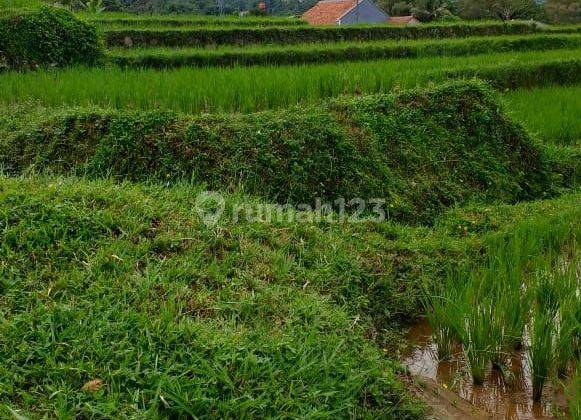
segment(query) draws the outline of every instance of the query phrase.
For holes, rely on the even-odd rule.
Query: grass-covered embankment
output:
[[[463,57],[440,57],[331,64],[284,66],[261,66],[238,68],[183,68],[167,70],[103,68],[82,68],[21,74],[11,73],[0,74],[0,103],[9,107],[25,102],[37,103],[49,107],[97,105],[101,107],[123,109],[146,109],[159,108],[191,113],[224,111],[247,112],[275,108],[285,108],[299,103],[314,102],[337,95],[388,92],[395,88],[408,88],[432,82],[440,82],[456,77],[478,76],[491,81],[498,87],[539,86],[551,84],[576,84],[581,76],[581,49],[567,49],[540,52],[534,51],[489,54]]]
[[[386,59],[394,59],[439,56],[460,56],[518,51],[540,51],[569,48],[573,49],[581,47],[581,37],[577,35],[532,35],[530,36],[516,36],[469,38],[457,40],[385,41],[350,43],[314,44],[298,46],[267,46],[239,48],[229,46],[212,49],[202,48],[134,48],[130,49],[118,48],[110,50],[107,55],[110,62],[123,67],[138,67],[167,68],[185,66],[195,66],[200,67],[213,66],[256,65],[279,65]]]
[[[357,26],[297,27],[280,27],[198,28],[177,27],[172,29],[164,28],[126,28],[104,29],[105,42],[109,46],[159,46],[176,47],[216,45],[287,44],[350,41],[366,41],[396,39],[447,38],[528,34],[543,32],[541,28],[530,22],[519,22],[509,23],[488,22],[476,24],[466,23],[443,25],[399,26],[379,25]]]
[[[389,204],[390,217],[412,223],[430,223],[445,207],[477,198],[482,200],[512,202],[552,195],[556,187],[569,184],[570,169],[548,161],[530,140],[525,131],[505,116],[495,99],[492,90],[477,82],[470,83],[458,82],[435,88],[395,94],[336,100],[326,104],[282,111],[242,115],[181,116],[170,112],[119,112],[92,110],[76,110],[66,111],[16,131],[4,121],[6,134],[1,144],[0,163],[7,173],[16,174],[31,168],[99,177],[112,176],[137,180],[174,180],[194,178],[214,189],[222,189],[241,184],[252,194],[283,203],[313,203],[317,196],[325,200],[382,198]]]
[[[170,15],[138,15],[126,13],[103,13],[99,14],[81,13],[80,15],[90,22],[103,28],[114,27],[118,28],[129,27],[138,27],[142,28],[147,27],[203,27],[207,28],[216,27],[267,27],[274,26],[278,27],[293,26],[306,26],[307,22],[301,19],[292,17],[280,17],[270,16],[266,17],[250,16],[219,16],[180,14]]]
[[[31,416],[138,416],[154,417],[195,415],[199,417],[289,416],[406,417],[416,413],[394,375],[393,348],[386,352],[376,345],[394,344],[392,328],[419,315],[421,289],[439,279],[448,264],[455,266],[467,258],[479,258],[488,242],[534,216],[544,218],[543,229],[550,229],[553,221],[580,220],[578,195],[511,206],[475,206],[456,210],[439,220],[434,229],[405,227],[389,223],[371,224],[231,223],[226,216],[214,230],[201,224],[194,209],[200,188],[186,184],[163,186],[38,177],[27,179],[0,178],[0,358],[0,414],[7,416],[14,412]],[[227,209],[238,203],[256,200],[238,195],[225,195]],[[83,384],[94,379],[103,380],[99,391],[83,392]]]

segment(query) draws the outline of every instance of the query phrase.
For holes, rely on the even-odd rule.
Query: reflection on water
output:
[[[566,408],[566,402],[562,387],[551,387],[549,383],[545,387],[542,400],[536,403],[532,401],[532,389],[529,363],[525,352],[516,352],[508,359],[504,375],[500,370],[490,367],[483,385],[477,386],[473,385],[462,350],[460,346],[454,349],[454,355],[451,360],[438,362],[437,357],[436,347],[431,337],[431,331],[427,322],[423,321],[413,326],[408,335],[410,345],[404,356],[404,362],[408,367],[412,374],[427,377],[456,392],[463,398],[495,415],[495,418],[515,419],[546,418],[554,417],[555,412],[563,413]]]

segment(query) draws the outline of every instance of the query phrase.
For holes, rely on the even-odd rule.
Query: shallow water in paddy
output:
[[[451,360],[438,362],[435,344],[432,339],[430,327],[425,320],[412,327],[408,335],[409,346],[404,353],[404,363],[409,369],[413,375],[426,377],[434,380],[443,386],[456,392],[461,397],[469,401],[476,406],[484,409],[490,413],[496,418],[515,419],[527,419],[554,418],[557,412],[562,415],[566,407],[566,400],[561,386],[552,386],[549,382],[545,386],[541,402],[532,403],[531,376],[528,360],[525,352],[515,352],[507,362],[511,377],[507,381],[499,370],[490,367],[486,376],[485,383],[481,386],[473,385],[461,347],[457,347]]]

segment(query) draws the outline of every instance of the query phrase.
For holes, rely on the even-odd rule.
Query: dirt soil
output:
[[[414,377],[410,376],[404,379],[413,395],[425,401],[427,408],[427,413],[428,418],[441,419],[474,419],[478,420],[483,419],[493,419],[494,416],[479,408],[464,399],[460,397],[454,392],[447,389],[440,385],[432,379],[418,376]]]

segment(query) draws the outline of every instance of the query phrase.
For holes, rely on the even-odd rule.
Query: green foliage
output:
[[[550,371],[553,363],[553,347],[552,332],[554,328],[554,320],[551,314],[538,310],[533,317],[531,332],[531,345],[529,350],[529,354],[531,369],[533,396],[534,401],[540,401],[545,383],[549,377]]]
[[[23,8],[30,9],[39,7],[45,4],[41,0],[0,0],[0,10],[5,9],[14,9]]]
[[[528,34],[540,31],[536,26],[526,22],[514,23],[492,23],[406,26],[401,27],[384,25],[362,26],[311,27],[231,28],[220,29],[216,28],[138,29],[134,28],[105,30],[105,41],[108,46],[168,46],[172,47],[220,45],[279,44],[350,41],[368,41],[394,39],[449,38],[476,36],[491,36]]]
[[[548,201],[458,209],[443,218],[437,229],[415,228],[388,223],[332,225],[325,224],[222,222],[217,230],[204,227],[193,210],[200,187],[188,184],[173,185],[116,183],[112,181],[34,177],[0,179],[0,354],[0,416],[9,416],[8,409],[32,417],[187,417],[269,417],[284,414],[290,417],[412,418],[418,415],[418,408],[411,405],[395,375],[396,366],[369,337],[397,329],[397,321],[409,321],[419,314],[418,292],[423,285],[438,283],[445,265],[479,257],[486,241],[509,234],[514,224],[545,217],[548,227],[579,215],[579,194]],[[456,225],[459,218],[490,219],[496,221],[475,236],[461,237],[447,227]],[[247,196],[224,194],[227,206],[256,200]],[[98,378],[104,381],[100,391],[82,392],[83,383]]]
[[[361,43],[314,44],[303,46],[271,46],[239,48],[225,47],[210,50],[181,48],[127,49],[121,48],[115,49],[108,54],[109,61],[117,65],[127,67],[138,67],[167,68],[183,66],[195,66],[199,67],[214,66],[257,65],[278,65],[385,59],[394,59],[435,56],[459,56],[511,51],[532,50],[537,51],[564,48],[581,48],[581,37],[577,35],[544,35],[530,36],[519,37],[495,37],[469,38],[458,40],[407,41],[389,42],[381,41]]]
[[[336,64],[289,66],[256,66],[236,68],[183,68],[161,71],[150,69],[82,68],[21,74],[7,73],[0,75],[0,101],[6,108],[18,103],[36,103],[50,107],[98,105],[105,108],[126,109],[168,109],[189,113],[212,112],[253,112],[259,110],[284,108],[306,103],[316,103],[323,99],[343,94],[382,93],[448,80],[455,77],[478,77],[491,80],[499,87],[538,86],[577,83],[581,75],[581,49],[537,52],[529,51],[458,57],[436,57]],[[564,61],[563,56],[572,57]]]
[[[356,306],[347,307],[329,297],[329,292],[358,287],[354,277],[350,285],[340,285],[347,275],[357,276],[357,252],[352,252],[337,228],[325,238],[337,237],[344,243],[328,263],[321,264],[320,252],[330,250],[320,235],[326,231],[315,226],[286,225],[287,238],[281,237],[277,228],[269,225],[236,224],[225,226],[221,233],[203,227],[191,209],[199,189],[186,184],[169,189],[106,182],[92,183],[77,179],[20,180],[3,178],[0,182],[0,359],[0,416],[6,417],[10,408],[28,416],[68,417],[87,416],[160,418],[195,414],[196,418],[276,416],[283,412],[292,417],[321,416],[416,418],[420,407],[412,406],[395,375],[396,365],[363,335],[370,326],[368,318],[358,317]],[[92,393],[81,390],[84,383],[97,377],[104,382],[100,390]],[[229,204],[238,198],[227,196]]]
[[[24,68],[64,66],[75,64],[84,64],[91,65],[97,63],[102,57],[102,47],[95,27],[79,20],[66,10],[44,6],[34,10],[12,10],[0,15],[0,57],[6,66],[13,68]]]
[[[147,27],[194,27],[198,26],[203,27],[242,27],[249,26],[253,27],[272,26],[282,27],[285,26],[307,26],[306,21],[295,18],[269,17],[241,16],[215,16],[193,15],[173,15],[169,16],[155,15],[137,15],[111,14],[105,13],[97,16],[89,14],[85,15],[88,21],[102,27],[138,27],[142,28]]]
[[[497,236],[486,241],[483,261],[474,261],[454,271],[453,281],[433,285],[434,290],[429,290],[425,302],[429,312],[428,319],[438,329],[447,328],[457,332],[454,336],[464,346],[475,383],[482,383],[489,361],[500,367],[511,352],[526,344],[530,359],[534,399],[539,400],[545,383],[552,373],[567,372],[568,367],[578,362],[578,324],[575,319],[577,310],[581,305],[577,275],[579,269],[580,209],[561,213],[561,209],[554,209],[561,215],[554,219],[543,216],[533,216],[511,228],[506,235]],[[477,225],[482,223],[481,216],[487,212],[481,208],[469,223],[465,220],[457,221],[459,228],[467,224]],[[528,322],[529,343],[525,339],[525,326]],[[438,298],[442,293],[447,297],[444,301]],[[462,304],[450,305],[450,301]]]
[[[547,15],[550,21],[556,23],[581,23],[581,3],[576,0],[547,0],[545,7],[546,7]]]
[[[562,146],[581,146],[581,121],[579,114],[581,107],[581,86],[561,87],[554,86],[542,88],[535,88],[528,90],[517,90],[505,93],[507,111],[526,126],[529,130],[548,144],[554,144]]]
[[[509,21],[515,19],[521,19],[525,20],[529,19],[544,20],[544,10],[541,4],[532,0],[460,0],[458,3],[458,12],[461,17],[467,19],[476,19],[489,18],[500,19],[504,21]]]
[[[36,168],[96,176],[115,176],[137,180],[153,179],[174,180],[194,177],[217,190],[241,183],[251,193],[279,202],[313,203],[317,197],[327,200],[362,198],[383,198],[389,205],[391,218],[415,223],[429,223],[447,206],[476,198],[509,202],[551,195],[554,187],[550,169],[524,131],[515,125],[500,111],[491,91],[479,82],[450,84],[436,88],[399,94],[337,100],[325,105],[247,115],[183,117],[167,112],[132,113],[128,112],[72,111],[44,121],[38,126],[7,137],[2,147],[1,164],[9,173],[20,173],[33,164]]]

